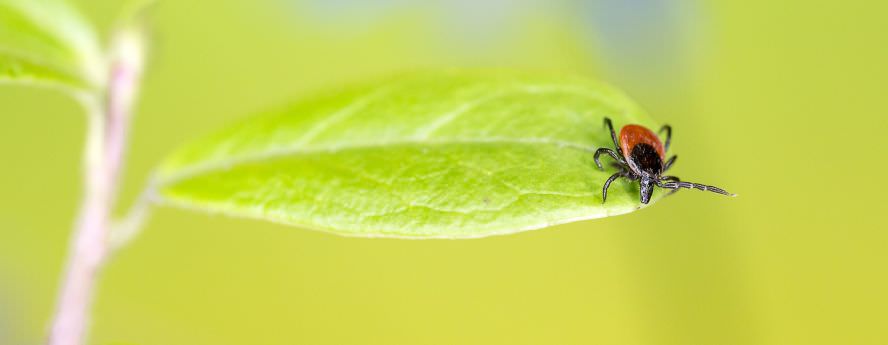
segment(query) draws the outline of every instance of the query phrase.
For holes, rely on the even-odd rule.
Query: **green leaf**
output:
[[[635,122],[655,129],[658,125],[621,93],[604,85],[583,79],[525,76],[505,74],[432,73],[405,77],[319,96],[258,116],[186,146],[168,158],[158,171],[159,195],[167,204],[236,216],[255,218],[354,236],[426,238],[469,238],[534,229],[561,223],[628,213],[641,207],[637,187],[625,180],[613,184],[606,204],[602,204],[601,187],[614,170],[599,171],[592,160],[595,148],[613,145],[602,119],[607,115],[619,126]],[[655,200],[665,193],[656,191]]]
[[[68,4],[61,0],[0,0],[0,83],[18,83],[57,87],[73,90],[89,90],[103,87],[105,73],[102,53],[95,34],[87,22]]]

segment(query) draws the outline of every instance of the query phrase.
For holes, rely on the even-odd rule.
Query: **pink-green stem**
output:
[[[106,95],[99,96],[91,95],[82,96],[81,100],[89,114],[89,129],[86,148],[84,180],[85,188],[82,209],[77,223],[47,344],[52,345],[81,345],[86,338],[92,301],[99,274],[111,250],[110,239],[112,222],[111,217],[117,195],[119,175],[122,169],[132,105],[137,91],[141,73],[141,41],[129,42],[124,40],[121,46],[122,50],[112,69]]]

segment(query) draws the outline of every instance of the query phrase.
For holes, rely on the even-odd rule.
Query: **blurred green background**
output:
[[[689,190],[636,213],[508,236],[466,241],[421,241],[352,239],[254,221],[231,219],[164,208],[158,209],[137,241],[116,256],[102,276],[91,334],[95,344],[888,344],[888,204],[885,199],[888,68],[888,31],[884,24],[887,2],[794,0],[659,1],[655,0],[538,1],[276,0],[246,1],[162,1],[154,11],[154,47],[134,129],[123,194],[124,206],[137,194],[153,166],[177,145],[232,121],[323,88],[409,70],[460,67],[499,67],[571,73],[604,79],[628,91],[658,119],[675,127],[673,150],[681,156],[674,173],[686,179],[719,185],[741,196],[731,199]],[[0,344],[38,344],[44,338],[80,193],[79,162],[85,122],[74,102],[55,92],[6,86],[0,87],[0,319]],[[106,35],[121,3],[83,0],[77,3]]]

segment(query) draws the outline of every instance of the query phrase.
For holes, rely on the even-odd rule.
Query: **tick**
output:
[[[735,197],[735,195],[717,187],[682,181],[677,177],[663,175],[675,162],[678,156],[674,155],[666,160],[666,153],[669,149],[671,138],[671,127],[666,125],[661,128],[660,133],[666,132],[665,145],[655,133],[641,125],[627,125],[621,128],[619,140],[613,128],[610,118],[605,118],[604,123],[610,132],[615,148],[599,148],[594,155],[594,161],[598,168],[604,170],[598,158],[602,154],[608,154],[618,163],[614,164],[622,170],[611,176],[605,181],[602,192],[602,203],[606,200],[608,189],[611,183],[621,177],[640,182],[640,199],[643,204],[648,204],[653,192],[654,185],[666,189],[671,189],[673,193],[680,188],[697,189]]]

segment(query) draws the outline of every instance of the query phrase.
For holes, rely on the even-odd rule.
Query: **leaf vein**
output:
[[[332,126],[343,121],[368,105],[377,98],[389,92],[391,88],[381,88],[372,92],[362,96],[319,122],[305,132],[293,145],[299,146],[309,142],[326,130]]]

